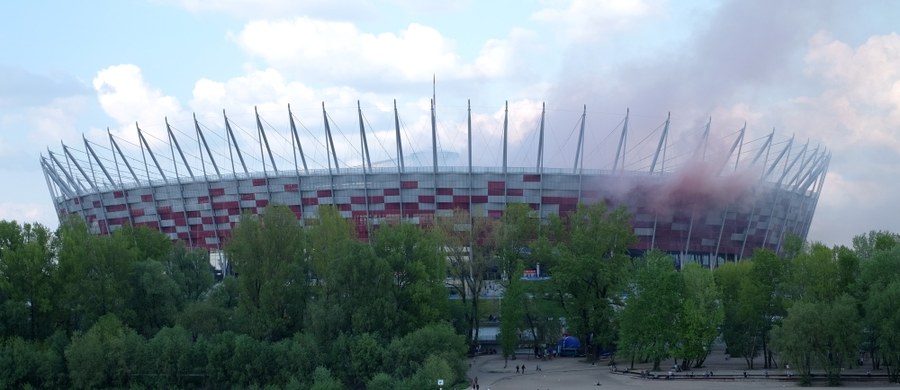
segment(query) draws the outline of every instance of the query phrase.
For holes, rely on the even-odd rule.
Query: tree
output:
[[[840,281],[840,272],[835,254],[835,250],[819,243],[813,243],[807,252],[803,252],[791,261],[790,272],[790,284],[792,288],[787,291],[788,296],[795,301],[802,300],[811,302],[826,301],[833,301],[843,293],[836,282]]]
[[[877,353],[883,357],[890,382],[900,382],[900,278],[897,278],[884,288],[872,291],[869,300],[865,301],[866,316],[871,329],[877,332],[879,336],[876,341],[878,344]]]
[[[320,285],[322,280],[329,272],[330,264],[333,259],[343,256],[350,245],[357,243],[352,232],[352,226],[341,216],[339,211],[333,206],[320,204],[316,218],[307,220],[307,224],[311,226],[308,234],[309,246],[309,259],[311,270],[315,276],[315,284]]]
[[[62,355],[53,337],[45,342],[26,340],[20,337],[0,338],[0,388],[65,388],[70,387],[66,382],[67,375]]]
[[[27,322],[19,329],[28,329],[27,333],[19,334],[31,340],[44,338],[54,331],[49,325],[53,322],[50,317],[55,305],[55,280],[57,268],[55,260],[54,237],[47,228],[39,224],[26,224],[20,228],[15,222],[0,221],[0,235],[13,235],[0,239],[0,273],[0,296],[6,296],[9,301],[3,305],[12,310],[12,315],[0,315],[5,318],[14,319],[17,308],[27,310]]]
[[[131,329],[126,326],[114,315],[109,314],[100,317],[86,333],[76,335],[66,350],[65,355],[69,369],[69,377],[74,388],[94,388],[127,387],[131,382],[134,375],[138,373],[139,361],[145,341]]]
[[[329,260],[328,269],[319,275],[320,282],[315,299],[310,303],[305,328],[321,342],[330,343],[343,333],[349,336],[367,333],[377,334],[382,337],[389,337],[406,325],[399,323],[398,305],[392,294],[394,276],[387,261],[376,256],[371,247],[355,241],[348,241],[342,250]],[[341,378],[342,373],[336,370],[332,373]]]
[[[401,336],[424,325],[446,319],[448,315],[448,301],[445,283],[447,272],[447,262],[440,248],[439,241],[435,233],[407,223],[383,225],[376,231],[372,240],[372,247],[377,258],[386,262],[388,275],[390,280],[388,294],[393,298],[396,313],[383,337],[390,339],[396,336]],[[383,319],[392,313],[382,313]]]
[[[434,388],[437,379],[443,379],[448,388],[452,388],[453,385],[458,383],[461,378],[458,373],[453,368],[453,364],[442,356],[434,355],[429,355],[422,364],[411,377],[406,378],[398,387],[401,389],[413,390]]]
[[[175,282],[167,275],[163,264],[154,260],[137,261],[133,266],[129,279],[131,287],[131,294],[126,305],[130,308],[128,325],[146,337],[154,335],[163,327],[173,325],[178,309],[177,301],[179,290]]]
[[[603,202],[591,206],[579,205],[576,211],[567,217],[564,223],[565,234],[560,235],[563,239],[559,244],[560,262],[551,270],[557,291],[557,300],[567,313],[567,320],[571,333],[579,335],[593,359],[600,350],[595,347],[612,344],[616,336],[614,308],[622,305],[620,293],[624,285],[626,267],[630,259],[626,249],[637,240],[629,224],[629,214],[621,207],[610,212]]]
[[[341,382],[334,378],[328,368],[322,367],[315,368],[313,375],[313,382],[311,390],[342,390],[344,387]]]
[[[675,350],[678,333],[678,326],[682,309],[683,285],[680,275],[675,270],[673,261],[669,255],[659,251],[650,251],[635,263],[630,285],[626,293],[625,305],[620,314],[620,340],[626,355],[630,357],[633,366],[635,358],[652,360],[654,370],[660,370],[661,360],[670,357]]]
[[[183,242],[180,241],[173,246],[168,254],[164,259],[165,273],[175,282],[179,289],[178,304],[179,309],[186,303],[198,301],[212,286],[214,282],[214,272],[209,262],[209,253],[203,250],[189,249],[184,246]]]
[[[774,358],[769,346],[771,328],[785,315],[784,286],[787,270],[786,263],[773,252],[763,249],[754,252],[752,259],[751,275],[754,283],[758,288],[759,296],[753,300],[759,299],[760,333],[761,346],[764,360],[763,368],[774,368]]]
[[[98,237],[91,235],[83,219],[71,218],[63,222],[60,228],[60,241],[58,265],[58,274],[62,297],[61,307],[68,312],[64,317],[69,326],[70,331],[87,329],[100,317],[109,313],[115,314],[120,318],[129,318],[132,314],[128,313],[127,298],[131,295],[130,274],[139,254],[130,243],[126,235],[114,235],[110,237]]]
[[[441,246],[448,263],[448,273],[452,281],[446,286],[459,296],[464,309],[464,325],[461,333],[465,334],[466,342],[470,350],[474,350],[480,325],[480,297],[485,285],[485,279],[491,264],[493,255],[492,243],[489,238],[494,224],[489,218],[481,216],[476,217],[463,210],[457,210],[450,216],[436,218],[434,228],[438,232],[441,242]]]
[[[285,206],[271,204],[261,218],[244,214],[226,246],[226,250],[238,275],[237,281],[240,287],[239,310],[249,334],[260,339],[277,340],[289,336],[301,328],[308,291],[308,265],[303,232],[292,211]]]
[[[682,306],[677,327],[678,331],[678,344],[674,355],[682,359],[681,365],[683,369],[702,367],[711,350],[713,342],[720,333],[719,329],[724,319],[724,312],[716,283],[712,272],[696,263],[689,263],[683,267],[680,274],[684,288]]]
[[[153,387],[162,388],[171,386],[176,387],[184,387],[186,375],[191,373],[192,369],[195,365],[205,366],[192,360],[192,348],[193,344],[190,333],[186,330],[178,326],[162,328],[147,344],[147,372],[156,374],[155,380],[147,382],[152,383]]]
[[[386,353],[386,349],[374,335],[368,333],[364,333],[359,335],[351,337],[349,346],[350,372],[348,383],[354,384],[358,387],[364,387],[366,383],[373,379],[376,374],[383,371],[384,367],[384,357]]]
[[[900,382],[900,280],[895,280],[882,289],[873,290],[865,303],[866,321],[868,328],[877,332],[878,336],[875,342],[878,343],[877,353],[884,358],[889,380],[893,382]]]
[[[169,254],[172,249],[172,245],[171,241],[167,235],[156,229],[145,226],[134,227],[129,225],[126,225],[112,232],[112,235],[136,250],[138,260],[146,260],[150,259],[158,261],[163,261]]]
[[[519,343],[519,332],[522,321],[523,309],[526,297],[524,295],[521,277],[522,273],[521,264],[510,276],[504,295],[501,300],[500,327],[499,341],[504,361],[504,368],[507,367],[509,357],[514,355]]]
[[[378,373],[366,384],[366,388],[370,390],[392,390],[396,388],[396,382],[394,378],[389,375],[385,373]]]
[[[894,246],[885,245],[882,249],[876,250],[867,258],[861,261],[860,266],[859,276],[852,289],[854,295],[858,301],[863,303],[863,316],[862,321],[865,331],[865,348],[872,357],[871,363],[873,370],[880,369],[883,355],[888,358],[889,351],[881,351],[882,346],[893,348],[890,344],[882,340],[883,322],[891,317],[887,312],[879,308],[890,303],[883,301],[891,284],[900,280],[900,246]]]
[[[855,359],[861,329],[858,322],[858,316],[853,299],[846,295],[834,301],[806,302],[797,302],[790,308],[782,324],[773,329],[773,345],[784,357],[786,363],[795,365],[800,373],[802,382],[806,384],[810,382],[811,368],[816,367],[823,368],[831,385],[839,385],[841,368],[851,363]]]
[[[527,204],[518,203],[508,205],[498,223],[494,232],[495,236],[494,240],[497,244],[498,254],[500,260],[501,280],[512,280],[512,275],[521,262],[525,260],[531,249],[530,244],[538,235],[539,222],[535,212],[531,210]]]
[[[852,238],[853,250],[857,256],[862,261],[867,260],[873,256],[876,251],[881,251],[890,249],[896,246],[900,241],[900,235],[887,231],[879,231],[873,230],[865,234],[856,235]]]
[[[753,265],[751,261],[745,261],[734,263],[728,263],[716,269],[714,273],[723,303],[724,315],[722,334],[727,347],[727,352],[732,356],[739,356],[745,359],[748,368],[753,369],[755,358],[758,354],[761,347],[763,332],[766,326],[765,307],[766,301],[763,296],[765,289],[752,275]]]
[[[388,348],[388,353],[387,357],[393,366],[393,376],[398,379],[410,377],[416,373],[429,356],[437,356],[450,364],[450,368],[455,378],[464,378],[467,367],[465,363],[466,346],[464,337],[455,333],[449,325],[443,324],[434,324],[425,326],[391,342]]]

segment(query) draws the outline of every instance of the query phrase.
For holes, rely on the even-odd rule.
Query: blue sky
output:
[[[834,154],[809,239],[832,244],[848,244],[852,236],[873,229],[900,231],[900,179],[900,37],[897,33],[900,3],[889,1],[653,1],[649,0],[469,1],[426,2],[406,0],[217,1],[177,0],[64,2],[40,0],[0,4],[0,181],[0,218],[39,222],[55,227],[57,222],[38,158],[48,147],[58,151],[60,141],[83,150],[82,136],[106,146],[106,128],[126,142],[136,140],[135,121],[152,137],[165,138],[164,118],[186,133],[192,129],[191,112],[212,132],[222,129],[222,110],[246,129],[254,129],[253,106],[273,128],[285,129],[287,103],[309,130],[308,149],[316,149],[313,135],[321,131],[321,101],[347,138],[338,148],[346,165],[357,163],[356,100],[360,101],[374,138],[369,141],[374,161],[391,159],[392,99],[397,99],[411,149],[421,152],[429,147],[428,104],[435,76],[441,145],[448,159],[466,154],[464,129],[466,99],[472,99],[478,133],[473,154],[477,165],[497,165],[504,100],[510,104],[512,164],[534,164],[534,128],[544,101],[548,111],[548,165],[568,166],[572,153],[570,135],[585,104],[588,110],[590,164],[602,169],[610,159],[601,143],[631,109],[633,140],[654,131],[671,111],[674,134],[692,134],[711,117],[713,134],[731,136],[746,120],[750,140],[776,130],[779,135],[823,144]],[[324,163],[323,150],[312,150],[310,159]]]

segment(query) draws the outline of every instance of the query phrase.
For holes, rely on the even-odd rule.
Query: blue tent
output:
[[[581,347],[581,342],[575,337],[566,335],[559,339],[557,343],[557,351],[560,356],[575,356]]]

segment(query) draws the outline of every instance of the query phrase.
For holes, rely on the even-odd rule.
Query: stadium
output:
[[[607,202],[610,206],[625,206],[633,215],[633,228],[640,241],[631,249],[638,252],[656,248],[673,254],[681,261],[696,261],[708,266],[749,256],[759,247],[779,251],[786,235],[793,234],[805,239],[826,177],[831,154],[823,147],[788,139],[776,140],[774,131],[750,140],[745,126],[722,136],[711,135],[712,120],[687,124],[677,136],[671,116],[639,117],[629,113],[594,115],[585,109],[547,111],[543,103],[515,110],[528,118],[511,122],[509,104],[488,114],[473,114],[471,103],[451,109],[453,123],[438,122],[433,98],[412,127],[403,122],[396,105],[376,107],[377,115],[371,122],[359,104],[341,109],[342,120],[332,116],[324,105],[299,116],[288,106],[286,112],[261,114],[256,110],[243,112],[243,121],[216,114],[172,124],[168,120],[143,131],[140,124],[129,134],[109,132],[98,140],[84,139],[83,148],[62,144],[39,159],[60,220],[76,214],[85,220],[94,234],[107,234],[125,225],[152,227],[190,246],[220,251],[243,213],[260,213],[269,203],[287,204],[301,223],[316,217],[318,206],[332,205],[354,224],[359,238],[366,239],[381,224],[401,220],[427,226],[433,218],[463,210],[477,216],[500,217],[509,204],[524,203],[543,219],[572,212],[579,203]],[[574,125],[549,127],[549,115]],[[482,152],[473,165],[473,133]],[[360,130],[349,138],[338,124],[349,125]],[[499,143],[485,142],[486,133],[494,134]],[[300,117],[317,126],[304,126]],[[239,124],[256,123],[247,130]]]

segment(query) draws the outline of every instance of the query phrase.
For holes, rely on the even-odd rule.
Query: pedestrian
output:
[[[516,367],[516,372],[517,374],[520,373],[520,367],[518,364]]]
[[[525,365],[523,364],[521,368],[521,373],[524,374],[525,372]]]

